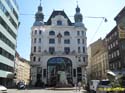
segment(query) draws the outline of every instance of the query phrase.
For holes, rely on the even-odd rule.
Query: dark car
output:
[[[23,82],[18,82],[17,87],[19,89],[25,89],[26,87],[25,83]]]

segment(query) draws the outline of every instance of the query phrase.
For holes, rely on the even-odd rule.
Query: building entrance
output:
[[[72,63],[70,59],[63,57],[53,57],[55,58],[50,58],[47,63],[47,70],[48,68],[47,72],[48,70],[47,74],[48,72],[47,76],[48,80],[46,81],[48,81],[48,85],[51,86],[55,86],[61,83],[65,83],[72,84]]]

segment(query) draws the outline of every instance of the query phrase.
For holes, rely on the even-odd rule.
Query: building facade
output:
[[[88,73],[88,77],[90,80],[95,79],[93,80],[97,79],[102,80],[103,79],[107,79],[107,74],[106,73],[109,68],[108,67],[108,51],[107,51],[105,39],[104,40],[100,39],[96,41],[89,46],[88,51],[89,51],[88,54],[88,59],[89,57],[88,61],[89,59],[88,66],[88,71],[87,69]]]
[[[15,51],[16,47],[16,43],[17,31],[19,23],[18,18],[19,12],[18,7],[16,1],[17,0],[0,0],[0,84],[4,85],[8,87],[12,86],[13,79],[14,65]]]
[[[59,74],[59,71],[64,71],[66,74],[66,76],[68,83],[72,83],[73,84],[79,81],[81,81],[85,80],[85,68],[87,64],[87,60],[86,41],[87,40],[86,33],[86,29],[83,23],[82,22],[82,14],[80,13],[80,9],[77,5],[76,12],[76,13],[74,16],[75,23],[72,23],[64,11],[58,11],[54,10],[49,18],[47,22],[43,22],[44,18],[42,11],[42,8],[41,3],[39,7],[38,6],[38,11],[35,16],[35,21],[32,27],[31,36],[31,81],[32,85],[39,85],[38,83],[42,82],[46,84],[51,86],[55,86],[59,81],[60,74],[59,76],[58,72]]]
[[[29,85],[30,79],[30,64],[28,63],[31,63],[27,60],[23,58],[22,59],[18,53],[16,53],[15,64],[15,75],[16,73],[15,78],[15,82],[16,84],[21,81],[25,82],[28,86]]]
[[[111,32],[107,34],[106,38],[108,51],[109,61],[109,66],[110,70],[118,71],[125,70],[125,6],[115,18],[117,25],[113,28]]]

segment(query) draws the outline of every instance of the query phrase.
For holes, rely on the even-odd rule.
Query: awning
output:
[[[108,74],[114,76],[116,76],[116,74],[112,71],[108,70],[107,73]]]
[[[10,72],[6,72],[7,78],[12,78],[10,79],[14,78],[14,73]]]
[[[124,75],[125,77],[125,70],[109,70],[108,69],[107,74],[111,75],[115,77],[120,77]]]

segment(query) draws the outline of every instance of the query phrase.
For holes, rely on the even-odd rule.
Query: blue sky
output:
[[[87,46],[101,37],[104,38],[113,28],[116,24],[114,20],[114,18],[121,10],[125,5],[125,0],[78,0],[78,4],[81,10],[81,12],[83,15],[83,22],[85,26],[87,29]],[[19,21],[21,22],[20,26],[18,30],[17,45],[17,51],[19,52],[20,56],[29,60],[30,59],[31,43],[31,28],[33,24],[35,19],[35,15],[34,14],[36,13],[39,3],[40,5],[40,0],[17,0],[17,2],[19,6],[20,12]],[[76,1],[77,0],[42,0],[42,2],[43,12],[45,16],[44,21],[47,21],[53,10],[64,10],[65,12],[72,22],[74,22],[74,18],[73,17],[75,13],[75,9],[77,4]],[[108,21],[109,22],[104,22],[102,18],[88,18],[88,16],[95,17],[106,17]]]

